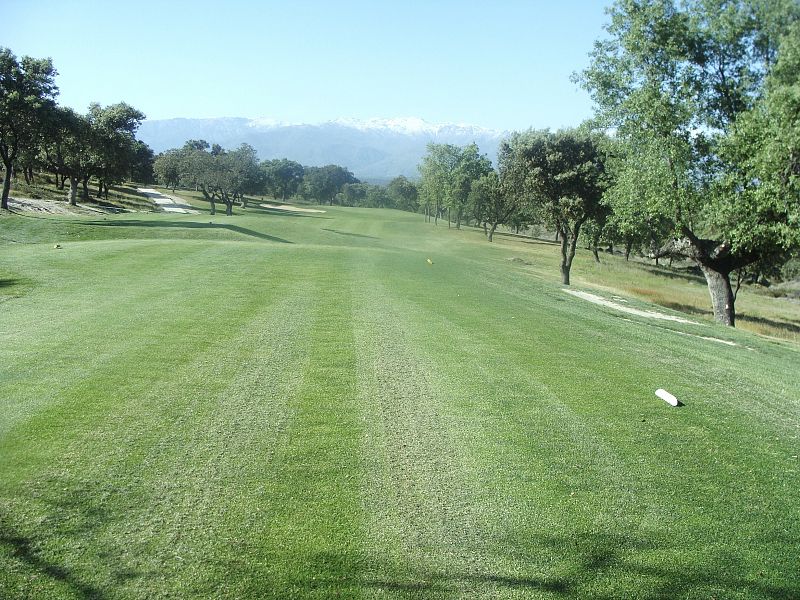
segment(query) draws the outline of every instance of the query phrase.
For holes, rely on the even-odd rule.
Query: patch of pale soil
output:
[[[9,208],[13,210],[25,212],[34,212],[50,214],[71,214],[82,211],[71,206],[66,202],[42,199],[37,199],[9,197]],[[87,209],[84,206],[79,208]]]
[[[306,208],[283,204],[277,205],[266,203],[262,203],[259,205],[265,208],[295,212],[318,213],[324,213],[327,211],[323,210]]]
[[[627,306],[622,305],[618,303],[590,293],[576,290],[564,289],[563,291],[591,302],[623,312],[647,318],[670,321],[681,323],[697,325],[701,324],[684,318],[666,314],[655,311],[646,311]]]
[[[189,214],[199,214],[199,211],[186,204],[180,199],[174,196],[164,194],[154,189],[148,188],[137,188],[138,191],[152,200],[162,211],[167,212]]]

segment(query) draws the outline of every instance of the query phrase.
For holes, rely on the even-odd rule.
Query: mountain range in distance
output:
[[[463,146],[473,142],[495,163],[499,144],[509,133],[463,124],[432,124],[417,118],[373,119],[363,120],[343,119],[317,124],[288,123],[267,119],[227,118],[176,118],[161,120],[147,120],[141,124],[137,137],[148,145],[157,153],[173,148],[180,148],[188,139],[203,139],[212,144],[216,143],[227,149],[233,149],[246,142],[255,148],[261,160],[288,158],[307,166],[340,165],[348,168],[362,181],[385,182],[399,175],[416,179],[419,175],[418,166],[425,154],[427,143],[447,143]]]

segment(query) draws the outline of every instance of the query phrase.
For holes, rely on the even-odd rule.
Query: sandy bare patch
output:
[[[738,343],[713,337],[699,335],[665,327],[653,324],[652,326],[668,332],[680,335],[687,336],[723,344],[728,346],[741,347]],[[633,323],[637,322],[631,319],[623,318],[623,320]],[[753,349],[745,346],[746,349],[753,351]]]
[[[319,213],[324,213],[327,211],[323,210],[306,208],[283,204],[277,205],[266,203],[261,203],[260,206],[270,209],[282,210],[294,212]]]
[[[193,208],[189,205],[183,202],[180,198],[162,193],[157,190],[149,188],[137,188],[138,191],[149,198],[162,210],[166,212],[189,214],[199,214],[199,211]]]
[[[51,214],[72,214],[77,212],[81,212],[77,207],[71,207],[66,201],[60,201],[40,199],[9,197],[9,208],[13,210],[25,212],[33,212]]]
[[[648,310],[642,310],[627,306],[618,303],[590,293],[576,290],[564,289],[563,291],[591,302],[623,312],[647,318],[670,321],[681,323],[697,325],[701,324],[684,318]]]

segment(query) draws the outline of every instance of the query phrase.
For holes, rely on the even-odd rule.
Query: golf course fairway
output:
[[[5,214],[0,223],[0,598],[18,598],[791,598],[800,596],[800,356],[797,345],[687,317],[692,323],[646,318],[565,293],[558,281],[557,248],[551,243],[500,236],[490,245],[478,229],[455,230],[402,211],[324,207],[325,213],[296,213],[254,207],[231,217],[143,213],[98,217]],[[593,263],[588,251],[577,258],[572,288],[611,298],[611,293],[591,286]],[[654,394],[658,388],[675,395],[684,406],[672,407]],[[641,309],[680,314],[626,298]]]

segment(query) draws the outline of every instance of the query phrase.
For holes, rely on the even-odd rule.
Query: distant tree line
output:
[[[50,59],[36,59],[26,56],[19,59],[7,48],[0,48],[0,157],[3,163],[3,184],[0,208],[7,209],[12,179],[22,173],[27,183],[32,183],[35,173],[45,171],[53,174],[60,190],[69,182],[67,197],[70,204],[75,205],[79,194],[85,199],[90,198],[89,181],[97,181],[97,195],[107,197],[109,187],[130,178],[145,182],[152,179],[153,152],[147,145],[136,139],[135,134],[145,115],[138,110],[123,102],[105,107],[92,103],[85,115],[57,104],[58,90],[54,81],[56,71]]]
[[[401,176],[394,179],[386,187],[361,182],[346,168],[338,165],[306,166],[287,158],[259,161],[255,149],[246,143],[233,150],[226,150],[216,144],[211,145],[204,140],[188,140],[183,147],[164,151],[155,158],[154,171],[159,183],[174,190],[179,186],[200,191],[209,203],[213,215],[217,203],[224,203],[228,215],[232,214],[234,205],[247,206],[248,196],[267,196],[284,201],[293,198],[333,205],[379,208],[395,208],[414,212],[418,209],[417,188],[413,182]]]
[[[517,132],[501,143],[496,171],[473,145],[462,148],[434,143],[420,165],[420,202],[427,219],[447,217],[459,227],[464,218],[483,226],[490,241],[497,226],[543,225],[556,232],[560,242],[562,282],[569,285],[569,273],[579,236],[592,249],[597,260],[600,245],[623,246],[626,258],[635,250],[653,258],[678,258],[692,261],[706,278],[716,320],[734,326],[736,292],[741,278],[771,271],[797,254],[800,243],[800,4],[795,0],[619,0],[610,7],[606,36],[595,44],[589,67],[574,78],[594,97],[597,117],[578,129]]]

